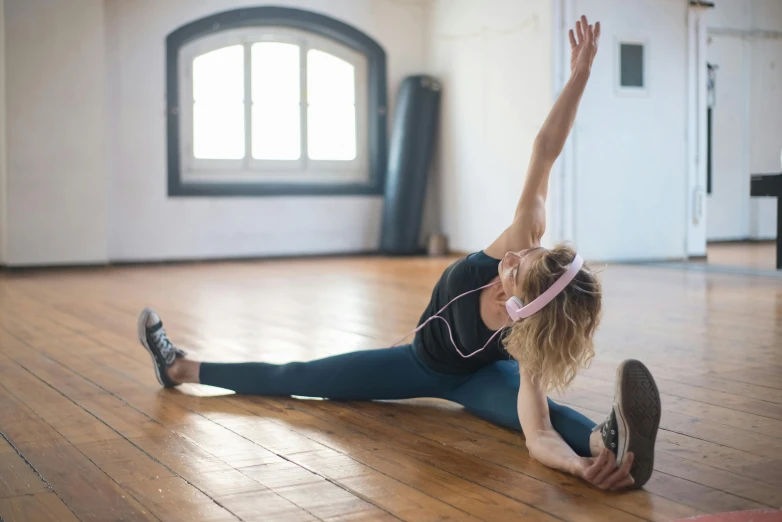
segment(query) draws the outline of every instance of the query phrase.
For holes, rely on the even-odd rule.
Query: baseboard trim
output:
[[[717,265],[706,263],[679,263],[672,262],[668,263],[650,263],[646,265],[650,267],[677,270],[730,275],[760,277],[778,279],[782,279],[782,270],[778,270],[757,269],[738,266]]]
[[[409,254],[389,254],[376,250],[305,254],[273,255],[262,255],[227,257],[181,258],[163,259],[135,260],[127,260],[109,261],[105,263],[70,264],[42,265],[0,265],[0,273],[5,272],[15,273],[39,271],[65,270],[69,271],[78,270],[93,270],[99,268],[152,266],[171,266],[201,264],[251,263],[255,262],[306,259],[313,260],[352,257],[427,257],[425,249],[421,249],[415,253]]]
[[[351,251],[346,252],[307,254],[260,256],[262,255],[227,257],[205,257],[135,260],[123,260],[109,261],[105,263],[76,264],[38,265],[10,265],[0,266],[0,270],[10,272],[22,272],[42,270],[93,270],[97,268],[126,267],[181,265],[189,265],[209,263],[244,263],[264,261],[274,261],[298,259],[304,258],[309,259],[347,257],[380,256],[379,251]]]
[[[713,240],[707,241],[707,245],[733,245],[745,243],[750,244],[762,244],[769,243],[773,244],[777,241],[775,239],[741,238],[739,239],[731,239]]]

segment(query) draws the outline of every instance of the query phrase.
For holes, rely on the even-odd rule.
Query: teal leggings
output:
[[[519,387],[519,369],[516,361],[499,361],[468,375],[443,374],[430,369],[417,355],[412,344],[393,348],[359,351],[307,362],[296,362],[279,365],[264,363],[202,363],[200,371],[200,383],[232,390],[245,395],[319,397],[337,400],[391,400],[428,397],[446,399],[460,404],[475,415],[497,424],[521,431],[517,410],[517,398]],[[589,438],[595,423],[573,410],[549,400],[550,417],[554,428],[580,456],[590,456]]]

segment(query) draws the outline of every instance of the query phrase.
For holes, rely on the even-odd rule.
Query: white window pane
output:
[[[319,105],[311,105],[308,109],[308,155],[311,160],[335,160],[348,161],[356,158],[356,120],[355,107],[351,105],[336,105],[323,104]]]
[[[296,160],[300,158],[301,151],[300,124],[300,109],[299,104],[270,104],[264,103],[253,106],[252,123],[252,154],[255,159],[272,160]]]
[[[193,153],[196,158],[205,159],[242,159],[245,153],[244,120],[244,103],[195,103],[193,110],[193,126],[194,130],[193,143]]]
[[[252,151],[254,159],[275,160],[298,160],[301,154],[300,139],[300,47],[294,44],[275,42],[262,42],[252,45]]]
[[[253,103],[269,103],[284,104],[299,103],[300,95],[300,54],[299,46],[292,44],[276,42],[262,42],[252,45],[251,49],[252,63],[252,97]]]
[[[307,54],[307,102],[312,105],[328,104],[355,105],[355,69],[353,65],[333,55],[312,48]]]
[[[193,60],[193,99],[197,102],[215,103],[220,102],[224,103],[239,102],[244,101],[244,53],[242,45],[235,45],[219,49],[200,55]]]

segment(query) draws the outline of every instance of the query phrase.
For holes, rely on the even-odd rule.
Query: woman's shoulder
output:
[[[459,290],[464,291],[473,289],[477,286],[485,285],[488,280],[497,275],[498,265],[499,261],[487,255],[482,251],[476,251],[456,261],[449,267],[448,274],[449,287],[453,290],[457,291]]]
[[[496,267],[501,260],[488,256],[483,250],[479,250],[481,251],[474,252],[465,257],[464,260],[474,264],[483,265],[490,265]]]

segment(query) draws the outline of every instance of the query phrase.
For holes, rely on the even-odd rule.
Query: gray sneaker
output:
[[[178,384],[169,378],[167,370],[178,357],[186,357],[186,352],[175,347],[168,338],[161,319],[153,309],[145,308],[141,313],[138,320],[138,339],[151,356],[158,381],[164,388],[171,388]]]
[[[617,465],[621,465],[627,453],[633,452],[634,458],[630,473],[635,482],[632,488],[641,488],[652,476],[654,461],[654,447],[661,416],[661,399],[655,382],[648,368],[638,360],[626,360],[618,367],[614,401],[611,413],[603,423],[595,427],[594,431],[600,430],[604,446],[616,454]]]

